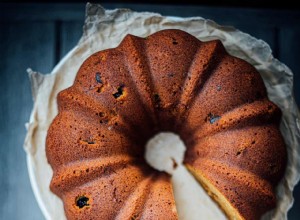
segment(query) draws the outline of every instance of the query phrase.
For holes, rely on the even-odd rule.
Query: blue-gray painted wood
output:
[[[280,53],[279,56],[279,60],[286,64],[293,72],[294,74],[294,90],[297,103],[300,105],[300,39],[300,27],[293,27],[285,26],[280,29],[279,36],[279,49]],[[299,211],[300,209],[300,203],[299,205]],[[300,196],[300,191],[299,194]]]
[[[61,45],[60,52],[60,58],[61,58],[69,52],[78,42],[81,36],[82,36],[83,30],[84,21],[83,20],[81,21],[70,21],[62,22],[60,25],[60,42],[61,40],[60,47]]]
[[[0,151],[0,194],[3,201],[0,207],[0,219],[28,219],[35,220],[43,218],[33,194],[29,180],[26,162],[26,156],[23,148],[23,144],[26,132],[25,127],[25,123],[29,120],[29,116],[32,108],[32,103],[30,84],[26,70],[28,67],[45,72],[50,72],[54,63],[54,50],[53,45],[55,40],[54,35],[55,26],[53,22],[0,22],[0,28],[1,32],[0,37],[0,49],[2,53],[0,61],[0,72],[1,76],[0,85],[0,138],[1,142]]]

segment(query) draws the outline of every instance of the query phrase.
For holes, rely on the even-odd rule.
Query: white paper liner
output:
[[[290,69],[272,56],[271,49],[265,42],[233,28],[220,26],[214,22],[200,17],[183,18],[171,17],[165,17],[158,14],[149,12],[139,13],[127,9],[105,10],[99,5],[87,4],[86,19],[83,36],[77,46],[72,49],[59,63],[50,74],[44,75],[34,71],[28,70],[32,85],[34,104],[30,119],[26,125],[28,132],[23,146],[27,154],[27,162],[31,184],[39,205],[46,219],[65,219],[63,205],[60,199],[50,192],[49,185],[52,175],[52,171],[47,161],[45,153],[45,141],[48,127],[53,119],[57,114],[57,108],[56,97],[58,92],[72,85],[78,69],[84,60],[93,53],[97,51],[117,46],[124,37],[128,34],[144,37],[163,29],[181,29],[193,35],[203,41],[214,39],[220,39],[230,54],[246,60],[256,67],[263,77],[268,92],[269,98],[281,108],[283,115],[280,127],[287,146],[288,156],[288,163],[284,178],[277,189],[278,206],[266,215],[264,219],[287,219],[287,212],[293,204],[292,191],[299,180],[300,156],[299,148],[300,132],[300,115],[293,97],[292,89],[293,85],[293,75]]]

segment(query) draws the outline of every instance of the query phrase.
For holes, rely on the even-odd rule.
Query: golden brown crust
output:
[[[61,92],[58,96],[59,113],[48,130],[46,148],[47,158],[55,173],[51,183],[51,190],[63,199],[67,218],[72,219],[178,219],[169,175],[159,173],[148,167],[143,157],[145,142],[158,131],[172,131],[179,134],[187,146],[185,164],[208,191],[213,191],[219,196],[216,200],[230,217],[230,212],[242,219],[258,219],[261,215],[275,206],[276,202],[274,190],[284,171],[286,162],[286,149],[279,130],[280,111],[277,106],[268,100],[265,86],[259,74],[254,67],[242,60],[229,55],[219,40],[202,42],[185,32],[178,30],[163,30],[144,39],[130,35],[126,36],[118,48],[98,52],[89,57],[80,67],[73,86]]]

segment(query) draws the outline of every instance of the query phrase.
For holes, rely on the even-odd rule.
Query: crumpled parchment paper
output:
[[[23,146],[27,154],[27,163],[32,187],[39,205],[46,219],[65,219],[62,201],[49,191],[49,185],[52,175],[52,171],[47,161],[45,153],[45,141],[48,127],[53,119],[57,114],[57,108],[56,97],[58,92],[72,85],[77,71],[82,63],[88,56],[97,51],[117,46],[126,34],[131,34],[144,37],[162,29],[181,29],[195,36],[203,41],[214,39],[220,39],[230,54],[246,60],[255,66],[263,77],[270,99],[280,107],[283,113],[282,123],[280,127],[286,143],[288,152],[288,163],[284,178],[277,189],[278,207],[265,215],[264,219],[287,219],[287,212],[293,204],[292,192],[295,185],[299,180],[300,156],[300,143],[300,116],[292,94],[293,75],[290,69],[272,56],[270,48],[264,41],[256,39],[249,35],[233,28],[220,26],[214,22],[200,17],[183,18],[173,17],[164,17],[159,14],[146,12],[138,13],[127,9],[105,10],[99,5],[87,4],[86,18],[83,35],[79,42],[59,63],[50,74],[44,75],[34,71],[28,70],[31,81],[34,104],[30,119],[26,125],[28,132]]]

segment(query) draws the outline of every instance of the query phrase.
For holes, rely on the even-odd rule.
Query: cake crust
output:
[[[282,177],[286,166],[286,148],[279,127],[281,113],[278,107],[268,99],[266,89],[260,75],[254,67],[245,61],[229,55],[219,40],[202,42],[193,36],[180,30],[163,30],[144,38],[127,35],[117,48],[97,52],[84,61],[77,74],[74,85],[58,94],[59,113],[52,123],[48,131],[46,143],[46,152],[48,161],[54,171],[50,189],[63,200],[67,219],[178,219],[169,175],[155,171],[147,165],[144,156],[146,142],[158,132],[171,131],[179,135],[187,147],[184,163],[208,193],[219,205],[230,219],[259,219],[263,214],[276,206],[275,188]]]

